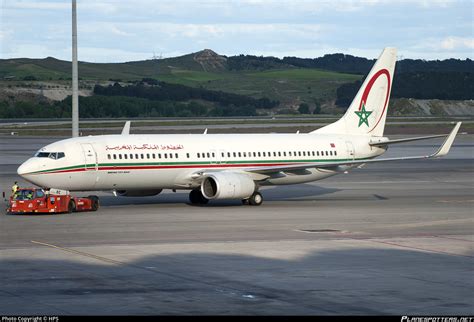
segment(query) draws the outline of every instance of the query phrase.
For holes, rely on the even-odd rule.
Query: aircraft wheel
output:
[[[258,192],[254,192],[250,198],[248,200],[249,204],[254,206],[258,206],[262,204],[263,203],[263,199],[262,195]]]

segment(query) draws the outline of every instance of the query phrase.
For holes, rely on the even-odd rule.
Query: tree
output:
[[[313,111],[313,114],[320,114],[321,112],[321,102],[317,99],[315,99],[315,107]]]
[[[305,103],[301,103],[299,106],[298,110],[300,114],[309,114],[309,105]]]

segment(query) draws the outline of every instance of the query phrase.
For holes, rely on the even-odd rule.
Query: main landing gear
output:
[[[199,204],[204,205],[208,203],[209,201],[209,199],[205,198],[202,193],[199,189],[194,189],[193,191],[192,189],[189,195],[189,199],[192,204]]]
[[[245,205],[260,206],[263,202],[263,196],[257,191],[256,191],[247,199],[243,199],[242,202]]]
[[[193,189],[189,194],[189,199],[192,205],[193,204],[200,205],[204,205],[208,203],[209,201],[210,200],[203,196],[202,192],[198,189]],[[263,202],[263,199],[262,194],[256,191],[249,198],[241,200],[244,205],[260,206]]]

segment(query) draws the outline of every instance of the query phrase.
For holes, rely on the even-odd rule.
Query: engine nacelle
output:
[[[255,182],[247,175],[239,173],[225,172],[218,172],[206,175],[201,184],[201,193],[208,199],[247,199],[255,192]]]
[[[154,196],[159,194],[162,190],[163,189],[156,189],[154,190],[117,190],[115,191],[117,195],[121,196],[130,197],[137,197]]]

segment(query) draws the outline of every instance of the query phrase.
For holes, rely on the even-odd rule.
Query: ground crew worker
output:
[[[13,186],[12,187],[12,195],[14,195],[17,191],[19,188],[19,187],[16,181],[15,181]]]

